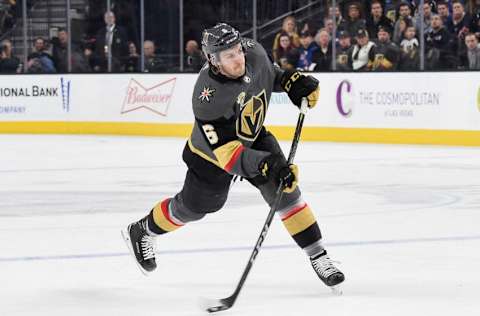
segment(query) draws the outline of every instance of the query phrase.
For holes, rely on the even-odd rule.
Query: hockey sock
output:
[[[300,201],[295,205],[285,210],[280,211],[280,216],[285,227],[299,247],[302,247],[309,257],[324,251],[321,240],[322,236],[314,215],[308,205],[304,201]]]
[[[165,199],[157,204],[150,213],[148,217],[148,227],[151,232],[158,235],[167,233],[175,230],[183,226],[184,224],[173,216],[169,206],[170,203],[170,199]]]

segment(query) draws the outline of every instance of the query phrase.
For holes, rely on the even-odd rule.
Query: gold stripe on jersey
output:
[[[189,138],[188,141],[188,145],[191,151],[206,160],[221,168],[223,168],[222,167],[219,162],[213,159],[205,153],[195,147],[194,146],[191,140],[191,138]]]
[[[292,236],[298,233],[303,231],[316,222],[316,220],[311,210],[305,203],[303,206],[294,209],[286,214],[282,220],[284,225],[290,234]]]
[[[237,141],[231,141],[217,148],[213,151],[222,169],[230,171],[232,166],[238,158],[240,154],[243,149],[243,146],[241,142],[236,140]]]
[[[168,206],[170,199],[166,199],[156,205],[153,210],[153,217],[155,224],[163,230],[167,232],[170,232],[175,230],[179,228],[184,225],[175,223],[170,217],[169,213]]]

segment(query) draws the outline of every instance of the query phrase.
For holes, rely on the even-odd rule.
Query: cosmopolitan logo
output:
[[[37,85],[33,85],[30,87],[4,87],[0,88],[0,97],[6,97],[4,98],[13,97],[55,97],[59,96],[59,91],[58,87],[42,87]]]
[[[340,114],[345,117],[349,117],[352,115],[353,101],[353,93],[352,84],[347,80],[343,80],[339,85],[336,92],[336,100],[337,108]]]
[[[167,115],[168,110],[173,94],[176,82],[176,78],[173,78],[149,88],[146,87],[134,79],[131,79],[128,85],[121,112],[123,114],[143,108],[163,116]]]

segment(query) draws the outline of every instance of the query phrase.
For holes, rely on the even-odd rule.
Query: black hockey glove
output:
[[[294,191],[297,185],[298,181],[298,167],[293,164],[288,165],[285,159],[282,155],[276,154],[271,154],[262,160],[259,166],[259,170],[263,178],[269,181],[272,181],[278,186],[281,180],[284,187],[283,192],[290,193]]]
[[[290,99],[296,106],[300,108],[301,104],[302,98],[307,98],[308,102],[308,108],[313,108],[316,104],[319,97],[319,81],[315,78],[309,75],[307,76],[303,75],[299,72],[294,70],[288,70],[284,72],[281,81],[281,85],[286,92],[287,92]]]

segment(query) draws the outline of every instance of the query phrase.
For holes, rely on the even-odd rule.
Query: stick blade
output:
[[[201,298],[200,301],[200,305],[202,309],[203,310],[209,313],[213,313],[226,310],[231,308],[233,304],[229,298],[221,299],[217,299]]]

